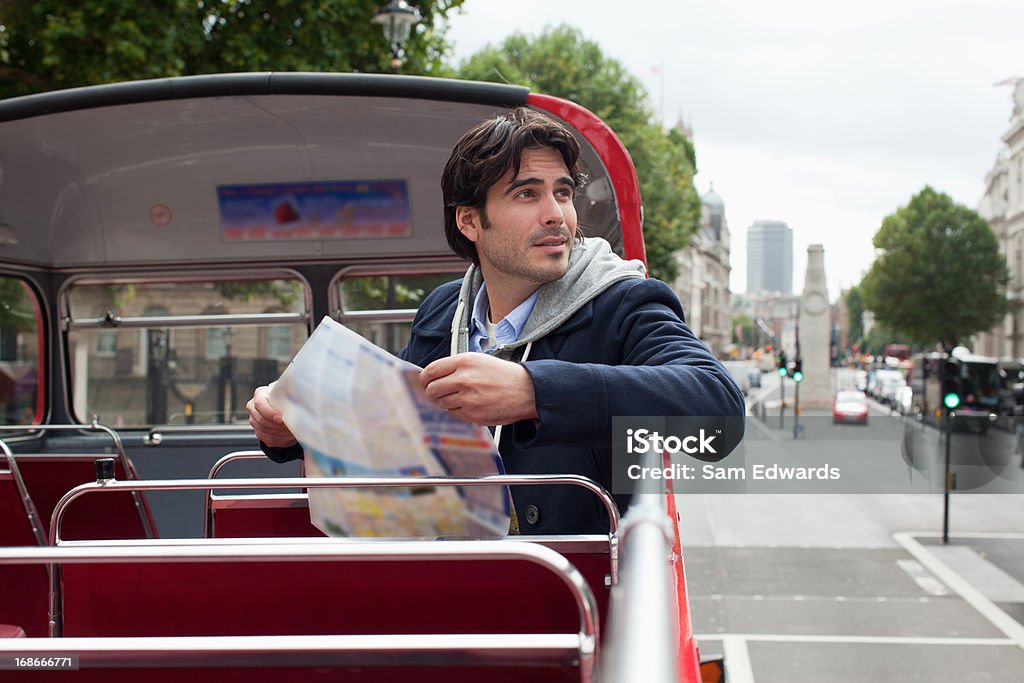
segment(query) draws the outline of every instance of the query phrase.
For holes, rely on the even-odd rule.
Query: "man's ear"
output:
[[[480,215],[478,210],[470,206],[456,206],[455,220],[456,224],[462,235],[472,242],[476,242],[481,228]]]

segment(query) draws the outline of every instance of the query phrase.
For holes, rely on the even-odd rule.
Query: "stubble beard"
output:
[[[488,254],[488,260],[495,269],[508,276],[525,280],[540,285],[557,280],[564,276],[568,269],[568,265],[576,240],[574,234],[564,225],[552,230],[539,230],[531,233],[526,244],[531,245],[547,237],[556,236],[565,237],[568,251],[564,261],[559,257],[552,255],[550,265],[532,266],[523,253],[523,258],[517,258],[518,254],[506,249],[501,249]],[[480,214],[482,230],[491,230],[493,225],[482,208]],[[527,255],[532,247],[526,245]]]

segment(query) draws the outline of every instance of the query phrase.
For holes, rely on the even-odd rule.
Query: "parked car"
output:
[[[900,374],[895,375],[887,375],[881,378],[878,383],[877,397],[883,403],[895,409],[898,407],[898,398],[907,385],[905,380]]]
[[[897,370],[882,368],[869,373],[866,391],[868,395],[877,400],[885,402],[889,400],[884,394],[887,388],[891,396],[896,390],[899,386],[906,384],[903,374]]]
[[[738,361],[726,360],[723,364],[736,384],[740,388],[744,395],[748,395],[750,388],[760,388],[760,371],[754,363],[747,361]],[[752,379],[756,374],[756,380]]]
[[[855,385],[858,390],[862,391],[866,391],[868,386],[868,375],[867,371],[863,370],[857,370],[855,376]]]
[[[837,392],[833,406],[833,423],[848,422],[863,424],[868,424],[868,407],[867,398],[863,391],[856,390],[845,390]]]

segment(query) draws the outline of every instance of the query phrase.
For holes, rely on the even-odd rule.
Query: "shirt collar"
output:
[[[501,321],[495,323],[499,343],[505,344],[517,341],[536,303],[539,293],[539,288],[529,297],[512,311]],[[481,333],[486,339],[487,333],[487,321],[489,302],[486,292],[486,283],[483,283],[475,298],[472,319],[472,329]]]

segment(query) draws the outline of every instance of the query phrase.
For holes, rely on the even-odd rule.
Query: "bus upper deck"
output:
[[[59,613],[73,642],[99,676],[164,676],[162,667],[198,667],[209,680],[279,676],[281,667],[302,669],[305,677],[341,672],[353,680],[400,680],[414,669],[423,680],[521,680],[525,670],[535,680],[596,680],[591,648],[614,651],[604,680],[626,680],[630,667],[654,665],[650,680],[699,680],[671,494],[631,523],[634,552],[613,528],[606,539],[538,538],[543,549],[471,549],[406,546],[388,551],[315,539],[307,548],[293,539],[255,541],[203,538],[211,497],[202,486],[165,486],[161,482],[201,481],[224,454],[257,446],[243,414],[252,389],[277,377],[320,319],[330,315],[392,352],[404,346],[416,306],[435,285],[461,277],[467,265],[452,256],[443,235],[439,177],[453,143],[468,127],[504,108],[529,105],[563,122],[579,137],[587,182],[575,198],[581,226],[625,257],[644,259],[639,188],[629,154],[603,121],[572,103],[509,86],[401,76],[263,73],[185,77],[90,87],[0,101],[0,406],[6,462],[0,462],[0,510],[27,533],[0,541],[1,600],[0,635],[30,635],[16,644],[0,636],[0,652],[46,652],[43,634]],[[233,466],[247,478],[267,477],[268,491],[219,499],[220,526],[247,536],[292,536],[304,505],[302,491],[278,487],[299,469],[253,457]],[[529,592],[536,569],[503,592],[486,583],[459,584],[489,574],[477,561],[559,564],[547,550],[580,561],[588,586],[553,599],[549,590]],[[68,534],[57,542],[52,534],[69,489],[94,482],[93,460],[116,454],[115,480],[139,485],[77,501],[63,523]],[[602,628],[617,599],[634,618],[615,620],[599,637],[589,626],[587,590],[596,595]],[[441,583],[446,585],[418,619],[388,617]],[[291,609],[331,590],[337,576],[346,586],[330,609]],[[499,623],[467,617],[511,595],[524,612],[495,607]],[[271,578],[284,574],[311,577],[310,590],[293,590]],[[613,591],[610,576],[620,553],[624,574]],[[554,584],[577,583],[571,561]],[[395,601],[384,598],[398,583],[409,583]],[[417,583],[430,562],[443,569]],[[287,640],[296,632],[329,640]],[[266,618],[246,625],[253,607]],[[217,617],[235,611],[234,628]],[[241,567],[256,561],[250,580]],[[344,618],[326,617],[336,607]]]

